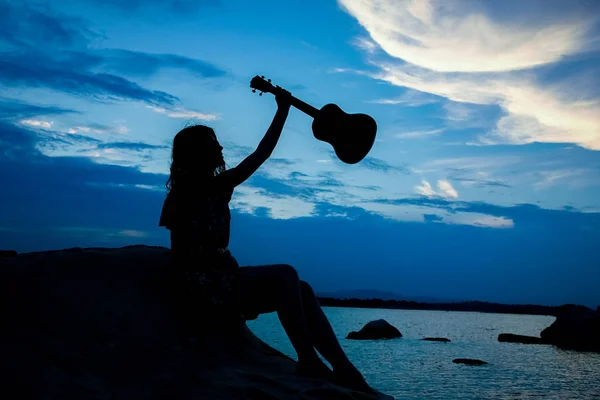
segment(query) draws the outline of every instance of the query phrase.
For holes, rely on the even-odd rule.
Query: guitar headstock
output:
[[[278,89],[281,88],[279,86],[275,86],[271,83],[271,79],[267,79],[263,76],[258,76],[258,75],[251,79],[250,86],[255,93],[258,89],[260,95],[267,92],[271,93],[276,94]]]

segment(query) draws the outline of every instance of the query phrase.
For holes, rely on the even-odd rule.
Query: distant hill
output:
[[[427,303],[439,303],[457,301],[457,299],[440,298],[424,296],[408,296],[397,293],[372,289],[356,289],[354,290],[345,290],[329,292],[319,292],[316,294],[320,297],[324,297],[340,299],[360,299],[365,300],[370,299],[393,300],[399,300],[420,302]]]
[[[341,298],[323,297],[318,297],[321,306],[338,307],[368,308],[389,309],[420,310],[461,311],[515,314],[538,315],[545,315],[556,316],[560,307],[554,306],[528,305],[512,304],[502,304],[476,301],[454,302],[423,302],[400,300],[369,299],[351,298],[339,299]]]

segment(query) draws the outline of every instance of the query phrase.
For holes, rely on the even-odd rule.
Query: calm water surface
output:
[[[325,307],[325,311],[346,353],[372,386],[400,399],[600,399],[600,354],[586,353],[559,350],[552,346],[499,343],[496,338],[501,332],[536,336],[554,321],[554,317],[460,312],[391,310]],[[265,342],[295,359],[296,355],[275,313],[267,314],[247,323],[251,330]],[[401,339],[374,341],[355,341],[344,339],[348,332],[359,329],[368,322],[381,317],[399,329],[403,335]],[[490,365],[472,366],[452,364],[454,358],[474,358],[486,361]],[[447,337],[452,343],[424,342],[422,337]]]

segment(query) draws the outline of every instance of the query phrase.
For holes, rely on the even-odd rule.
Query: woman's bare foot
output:
[[[338,368],[333,370],[333,379],[334,383],[347,388],[358,391],[366,393],[375,393],[376,391],[370,387],[360,372],[353,366],[342,369]]]

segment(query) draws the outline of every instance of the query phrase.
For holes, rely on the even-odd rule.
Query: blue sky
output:
[[[311,118],[293,109],[274,156],[248,181],[238,188],[232,201],[232,249],[242,264],[291,263],[319,291],[374,288],[414,296],[553,304],[567,303],[600,304],[600,256],[597,248],[600,241],[600,3],[593,1],[355,1],[226,1],[84,0],[73,2],[0,1],[0,176],[3,188],[0,198],[0,247],[31,251],[79,246],[119,246],[137,243],[168,245],[168,232],[157,226],[169,164],[170,144],[175,133],[191,122],[212,125],[223,145],[227,163],[233,166],[256,147],[276,110],[273,97],[253,94],[247,85],[254,74],[264,75],[316,108],[334,102],[346,111],[366,113],[378,120],[378,135],[370,155],[356,166],[340,163],[330,147],[311,136]]]

